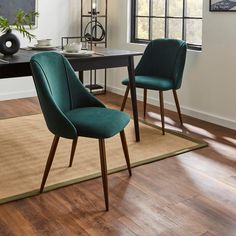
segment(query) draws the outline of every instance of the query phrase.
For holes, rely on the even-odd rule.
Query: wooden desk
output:
[[[93,54],[92,56],[74,57],[68,57],[68,59],[75,71],[79,71],[82,78],[83,76],[83,71],[89,70],[110,68],[123,67],[127,67],[128,71],[128,75],[130,83],[131,99],[132,100],[133,116],[135,129],[136,141],[140,141],[138,118],[137,102],[134,76],[134,64],[133,57],[142,55],[142,53],[138,52],[123,50],[117,50],[106,48],[96,48],[95,50],[97,54]],[[20,49],[18,53],[12,56],[6,56],[0,55],[0,79],[25,76],[30,76],[32,75],[30,67],[30,60],[33,55],[40,52],[33,50],[28,50]],[[1,61],[1,59],[7,61],[5,62]]]

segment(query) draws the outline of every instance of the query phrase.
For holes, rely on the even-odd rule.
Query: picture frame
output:
[[[28,13],[31,11],[37,11],[38,9],[38,0],[1,0],[0,3],[0,16],[2,16],[8,19],[11,25],[13,22],[15,17],[15,13],[17,9],[21,9],[25,12]],[[33,27],[34,28],[38,27],[37,26],[37,16],[34,20]]]
[[[214,12],[235,12],[236,10],[236,0],[210,0],[209,3],[209,11]]]

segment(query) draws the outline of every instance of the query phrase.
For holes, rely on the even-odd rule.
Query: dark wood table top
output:
[[[87,59],[91,60],[95,59],[99,57],[107,57],[111,58],[115,57],[132,56],[137,56],[142,55],[142,52],[137,52],[133,51],[116,49],[104,48],[99,48],[97,47],[92,50],[96,53],[91,55],[81,56],[65,56],[70,60],[87,60]],[[25,63],[29,62],[32,56],[38,53],[43,52],[43,50],[34,50],[26,48],[25,49],[21,49],[15,54],[11,56],[5,56],[1,54],[0,53],[0,67],[2,66],[1,65],[10,64],[21,63]],[[59,49],[57,50],[52,50],[50,51],[55,51],[60,53],[62,51]]]
[[[142,52],[138,52],[126,50],[113,49],[107,48],[101,48],[95,47],[93,50],[95,53],[91,55],[81,56],[71,56],[67,57],[73,68],[77,71],[81,71],[93,69],[99,69],[119,67],[126,66],[128,65],[128,58],[131,56],[138,56],[142,55]],[[31,75],[30,64],[30,60],[32,56],[38,53],[43,52],[42,50],[34,50],[27,48],[21,49],[15,54],[11,56],[5,56],[0,53],[0,79],[2,79],[14,77],[29,76]],[[60,49],[56,50],[51,50],[56,52],[61,53]]]

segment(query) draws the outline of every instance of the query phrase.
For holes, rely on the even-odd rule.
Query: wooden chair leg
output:
[[[183,125],[182,117],[179,103],[177,93],[177,91],[173,89],[173,93],[174,97],[177,110],[179,118],[181,125]]]
[[[128,148],[126,140],[126,138],[124,130],[120,132],[120,136],[123,149],[123,150],[125,157],[128,169],[129,175],[130,176],[132,176],[130,161],[129,155]]]
[[[54,137],[51,147],[50,151],[46,165],[43,177],[41,184],[40,191],[40,193],[42,193],[48,176],[50,170],[55,154],[59,140],[59,137],[58,136],[54,136]]]
[[[163,95],[163,91],[159,91],[160,108],[161,117],[162,127],[162,134],[165,135],[165,131],[164,116],[164,108]]]
[[[127,86],[124,97],[121,107],[121,109],[119,110],[123,111],[124,111],[124,110],[128,96],[129,92],[129,86]]]
[[[143,106],[143,110],[144,114],[143,112],[144,115],[144,119],[146,116],[146,111],[147,97],[147,90],[148,89],[144,88],[144,92],[143,97],[144,97]]]
[[[69,167],[71,167],[73,163],[74,156],[77,144],[77,142],[78,138],[75,138],[72,143],[72,147],[71,151],[70,160]]]
[[[99,145],[100,155],[101,169],[103,185],[104,194],[106,210],[107,212],[109,209],[109,205],[108,192],[108,188],[107,171],[106,157],[105,146],[105,140],[103,139],[99,139]]]

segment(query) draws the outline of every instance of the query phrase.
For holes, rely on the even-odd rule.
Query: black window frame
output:
[[[182,21],[182,40],[186,40],[186,20],[189,19],[194,19],[201,20],[204,18],[200,17],[189,17],[185,16],[186,0],[183,0],[183,12],[182,16],[175,16],[177,17],[167,15],[168,4],[168,0],[165,0],[165,15],[163,16],[152,16],[151,17],[150,12],[152,12],[151,5],[151,1],[153,0],[149,0],[149,15],[147,16],[140,16],[136,15],[136,1],[139,1],[137,0],[131,0],[131,43],[147,44],[147,43],[151,41],[151,26],[150,28],[152,18],[163,19],[165,19],[165,38],[167,38],[168,31],[168,27],[167,20],[170,19],[181,19]],[[148,35],[149,33],[149,39],[142,39],[136,38],[136,18],[138,17],[144,17],[149,19],[149,30]],[[202,45],[199,45],[187,43],[189,49],[201,51],[202,49]]]

